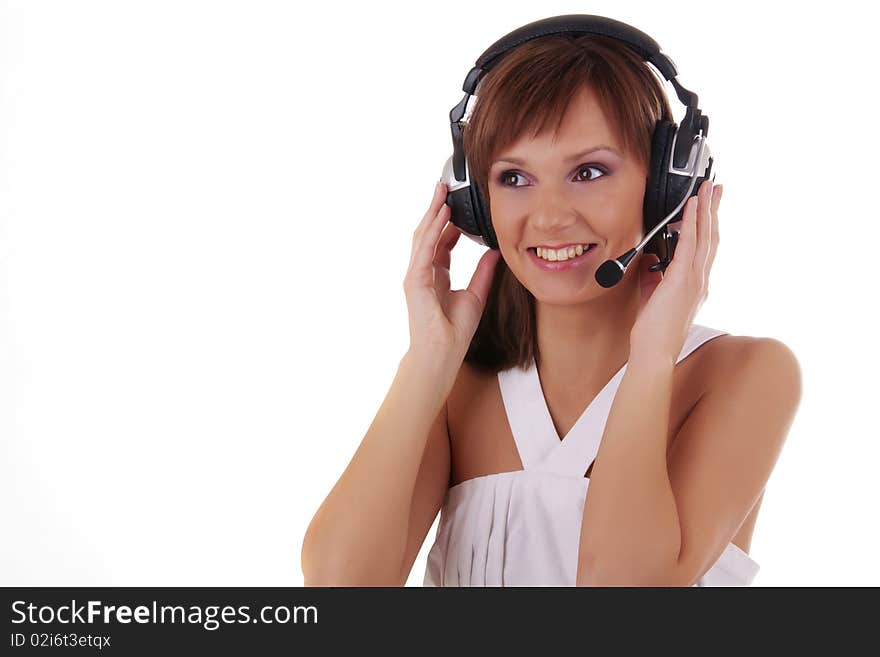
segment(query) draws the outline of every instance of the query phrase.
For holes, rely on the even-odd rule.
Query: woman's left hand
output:
[[[689,198],[684,208],[679,237],[672,260],[664,271],[652,272],[647,267],[659,261],[655,254],[644,254],[639,258],[641,294],[640,311],[630,333],[630,354],[642,354],[671,358],[673,365],[679,356],[696,313],[707,297],[709,276],[718,245],[718,208],[723,189],[722,185],[713,186],[709,179],[701,183],[697,196]]]

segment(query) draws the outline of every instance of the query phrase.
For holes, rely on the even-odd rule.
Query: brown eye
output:
[[[585,164],[578,168],[578,172],[576,177],[580,180],[585,181],[589,181],[594,180],[599,177],[606,175],[606,173],[603,168],[597,166]],[[592,170],[600,172],[601,175],[598,176],[594,175],[588,178],[582,178],[581,173],[585,170]]]
[[[501,186],[516,187],[520,186],[515,184],[511,185],[506,184],[506,181],[511,177],[515,179],[521,175],[518,172],[510,170],[501,173],[498,178],[498,181]]]

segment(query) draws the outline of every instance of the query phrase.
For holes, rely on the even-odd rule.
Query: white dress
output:
[[[564,439],[560,440],[547,407],[534,361],[528,371],[514,367],[497,374],[508,420],[524,469],[475,477],[447,489],[435,538],[428,555],[424,586],[575,586],[583,511],[590,480],[583,475],[596,456],[616,391],[626,371],[625,363],[588,406]],[[737,546],[730,542],[715,564],[693,586],[749,586],[760,566]],[[676,364],[705,342],[727,332],[692,324]]]

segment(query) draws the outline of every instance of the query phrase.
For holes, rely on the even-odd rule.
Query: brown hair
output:
[[[641,58],[616,40],[600,36],[549,35],[527,41],[505,55],[482,78],[475,92],[478,98],[462,134],[471,184],[476,184],[488,204],[488,172],[495,155],[530,130],[533,138],[542,133],[549,122],[553,121],[553,137],[557,136],[569,102],[586,86],[593,91],[623,150],[635,157],[647,168],[650,160],[652,135],[657,120],[674,120],[662,83]],[[493,373],[515,366],[525,368],[538,354],[534,296],[516,279],[501,257],[496,265],[485,309],[464,360]],[[644,249],[651,253],[659,233]]]

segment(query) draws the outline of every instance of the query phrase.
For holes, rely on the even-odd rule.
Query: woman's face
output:
[[[622,152],[592,91],[586,87],[568,107],[555,144],[549,130],[534,140],[523,137],[494,158],[489,173],[490,213],[502,256],[515,277],[541,302],[562,305],[577,304],[597,296],[605,290],[595,281],[595,270],[606,260],[624,254],[643,238],[643,204],[647,170],[635,158]],[[536,247],[561,247],[565,245],[585,245],[596,244],[589,253],[565,262],[538,260]],[[601,146],[609,147],[589,153],[582,152]]]

